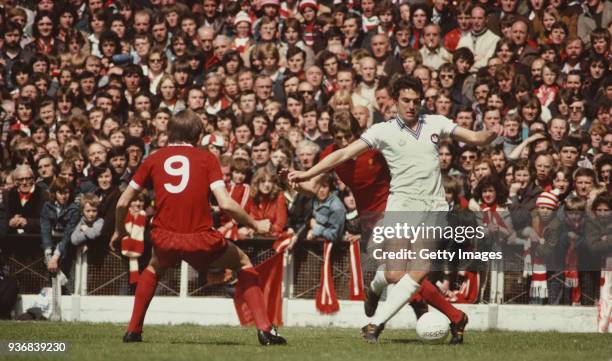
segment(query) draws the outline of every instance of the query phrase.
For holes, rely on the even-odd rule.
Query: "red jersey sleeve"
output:
[[[208,169],[208,179],[210,182],[210,189],[213,190],[219,187],[225,187],[225,182],[223,181],[223,177],[219,161],[215,156],[209,153],[208,155],[210,167]]]
[[[151,162],[152,164],[151,158],[146,159],[137,169],[129,184],[133,189],[139,190],[144,188],[148,188],[150,184],[151,174]]]

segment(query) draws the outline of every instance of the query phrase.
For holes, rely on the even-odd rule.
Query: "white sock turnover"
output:
[[[370,284],[370,289],[376,294],[380,296],[384,288],[388,286],[388,283],[384,274],[385,274],[385,264],[378,266],[375,276],[372,280]]]
[[[400,280],[388,293],[386,302],[379,306],[372,320],[372,323],[378,325],[385,323],[395,315],[408,301],[417,291],[421,286],[406,273]]]

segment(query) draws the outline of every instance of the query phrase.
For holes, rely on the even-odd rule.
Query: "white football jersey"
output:
[[[443,115],[420,115],[416,130],[409,128],[399,116],[386,122],[375,124],[361,135],[360,139],[366,143],[369,148],[379,150],[385,158],[391,173],[390,193],[386,209],[388,211],[443,211],[448,210],[442,183],[439,161],[438,144],[441,138],[452,135],[457,125]]]

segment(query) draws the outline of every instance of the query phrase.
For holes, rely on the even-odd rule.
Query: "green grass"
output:
[[[289,345],[282,347],[260,347],[253,329],[234,327],[204,327],[193,325],[167,326],[146,326],[143,344],[122,344],[121,339],[125,325],[109,324],[26,322],[0,322],[0,341],[5,345],[6,341],[64,341],[70,345],[65,353],[49,355],[35,354],[9,354],[5,349],[0,351],[0,360],[102,360],[107,361],[200,360],[261,361],[282,360],[350,361],[367,360],[398,360],[491,361],[495,360],[556,361],[574,360],[581,361],[612,361],[612,336],[597,334],[525,333],[513,332],[467,332],[465,345],[455,346],[426,344],[418,340],[414,331],[402,330],[385,330],[378,345],[365,344],[360,338],[358,330],[334,328],[282,328],[282,334],[289,340]]]

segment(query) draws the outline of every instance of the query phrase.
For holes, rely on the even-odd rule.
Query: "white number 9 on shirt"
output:
[[[164,183],[164,187],[168,192],[173,193],[181,193],[186,187],[188,183],[189,179],[190,164],[188,158],[184,156],[180,155],[168,157],[164,163],[164,169],[167,174],[173,176],[181,177],[180,182],[176,185],[169,183]],[[172,166],[178,164],[178,167]]]

